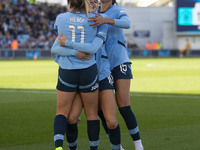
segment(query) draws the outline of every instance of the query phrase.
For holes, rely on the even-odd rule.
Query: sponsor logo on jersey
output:
[[[93,87],[92,85],[91,91],[96,90],[99,86],[99,84],[97,82]]]

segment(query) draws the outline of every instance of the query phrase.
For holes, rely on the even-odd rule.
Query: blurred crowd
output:
[[[39,3],[38,4],[36,0],[0,0],[0,48],[11,48],[11,45],[13,41],[17,41],[18,43],[18,47],[21,48],[42,48],[46,50],[49,50],[55,39],[55,37],[53,29],[54,22],[56,17],[59,13],[66,12],[68,8],[58,5],[50,5],[46,3]]]

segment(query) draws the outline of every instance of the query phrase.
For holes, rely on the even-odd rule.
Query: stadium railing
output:
[[[53,58],[56,56],[52,54],[51,53],[50,49],[48,50],[41,48],[35,48],[31,49],[27,48],[21,48],[17,50],[6,49],[4,48],[0,48],[0,59],[13,59],[17,58],[28,59],[47,58]],[[189,50],[191,51],[179,50],[143,50],[128,48],[128,53],[129,57],[200,57],[200,50]]]
[[[184,50],[180,50],[176,49],[170,50],[165,49],[157,50],[147,50],[143,49],[145,50],[130,48],[128,48],[128,51],[129,57],[200,57],[200,50],[188,50],[190,51]]]
[[[52,56],[50,49],[48,50],[41,48],[31,48],[33,49],[25,48],[21,48],[17,50],[6,49],[2,49],[1,47],[0,52],[0,59],[11,59],[20,58],[31,59],[36,58],[34,59],[41,58],[53,58],[54,56],[53,54]]]

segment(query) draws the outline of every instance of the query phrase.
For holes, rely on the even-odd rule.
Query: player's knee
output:
[[[59,110],[57,110],[56,115],[62,115],[66,117],[67,119],[68,115],[65,111]]]
[[[118,121],[114,119],[110,119],[112,120],[109,120],[105,123],[107,123],[107,127],[110,129],[115,129],[118,125]]]
[[[69,124],[74,124],[78,122],[78,118],[74,116],[69,116],[68,120]]]
[[[89,120],[98,120],[98,114],[93,112],[94,113],[88,113],[84,114],[86,115],[86,119]]]
[[[117,104],[119,108],[127,106],[130,106],[130,102],[129,99],[117,99]]]

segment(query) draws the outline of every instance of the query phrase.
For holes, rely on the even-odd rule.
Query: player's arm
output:
[[[65,47],[63,47],[59,45],[58,32],[58,26],[62,20],[59,14],[56,18],[56,20],[54,24],[54,31],[57,38],[56,39],[53,44],[51,48],[51,52],[52,54],[56,54],[62,56],[76,56],[77,52],[76,50]]]
[[[62,56],[75,56],[80,59],[84,61],[88,60],[89,58],[90,60],[91,55],[86,53],[82,52],[66,47],[60,46],[59,43],[58,37],[57,37],[54,43],[51,48],[51,52],[52,54],[56,54]]]
[[[56,18],[56,20],[54,24],[54,31],[57,38],[56,39],[53,44],[51,48],[51,52],[52,54],[56,54],[62,56],[76,56],[77,52],[76,50],[65,47],[60,46],[59,43],[58,27],[60,24],[61,21],[62,23],[62,19],[59,14]]]
[[[54,42],[54,43],[51,48],[51,52],[52,54],[56,54],[62,56],[76,56],[77,52],[77,50],[72,49],[65,47],[63,47],[59,45],[59,41],[58,36],[55,41]]]
[[[90,59],[91,55],[89,54],[84,53],[76,50],[65,47],[63,47],[59,45],[58,32],[58,27],[60,20],[62,20],[59,15],[56,18],[56,20],[54,26],[54,30],[55,34],[57,37],[55,41],[54,42],[53,46],[51,48],[51,53],[56,54],[62,56],[75,56],[80,59],[84,61],[88,59]]]
[[[119,18],[121,19],[114,19],[115,23],[114,26],[121,28],[128,29],[130,28],[131,24],[130,20],[129,20],[128,16],[123,16],[121,17]]]
[[[96,13],[96,17],[90,17],[89,20],[90,18],[89,22],[92,21],[96,21],[93,23],[89,25],[94,26],[94,28],[99,26],[103,24],[108,24],[112,25],[116,27],[127,29],[129,29],[131,25],[131,23],[129,17],[125,14],[120,15],[118,19],[114,19],[105,17],[105,18],[97,14]]]
[[[78,50],[83,52],[92,54],[96,53],[105,41],[106,40],[107,32],[107,24],[103,25],[102,25],[98,27],[97,35],[96,36],[93,40],[92,43],[81,43],[69,41],[63,34],[60,34],[61,37],[59,37],[59,44],[62,46],[66,46],[70,47],[74,49],[78,49]]]

